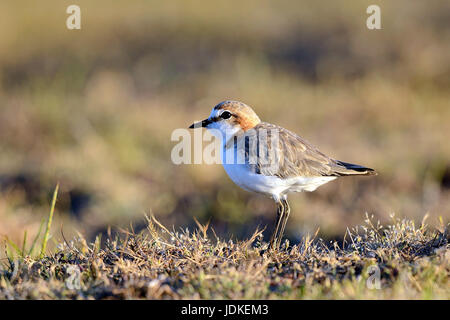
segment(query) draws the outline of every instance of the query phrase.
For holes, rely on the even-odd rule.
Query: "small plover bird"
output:
[[[270,240],[269,248],[275,250],[279,248],[290,212],[287,196],[290,192],[313,191],[320,186],[342,176],[367,175],[377,175],[375,171],[370,168],[333,159],[327,156],[296,134],[282,127],[261,121],[252,108],[242,102],[226,100],[216,105],[207,119],[193,124],[188,128],[203,127],[209,129],[213,135],[220,139],[222,163],[226,172],[233,182],[245,190],[262,194],[271,197],[277,204],[277,217],[274,230]],[[245,156],[243,158],[235,157],[237,153]]]

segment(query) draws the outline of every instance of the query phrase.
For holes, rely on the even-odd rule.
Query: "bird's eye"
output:
[[[229,119],[231,117],[231,113],[229,111],[225,111],[221,113],[220,117],[223,119]]]

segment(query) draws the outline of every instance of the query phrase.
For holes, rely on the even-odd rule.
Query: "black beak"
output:
[[[191,129],[203,127],[207,127],[211,122],[212,124],[212,121],[208,119],[205,119],[205,120],[193,123],[189,128]]]

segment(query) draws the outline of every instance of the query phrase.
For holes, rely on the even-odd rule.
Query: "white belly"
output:
[[[223,164],[225,170],[233,182],[245,190],[264,194],[273,198],[278,199],[290,192],[313,191],[321,185],[333,180],[337,177],[295,177],[286,179],[282,179],[276,176],[267,176],[253,172],[249,167],[243,164]]]

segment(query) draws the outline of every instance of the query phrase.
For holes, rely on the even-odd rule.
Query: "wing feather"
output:
[[[261,152],[260,148],[254,162],[249,161],[248,165],[257,173],[270,176],[277,176],[283,179],[294,177],[343,176],[350,175],[367,175],[376,174],[374,170],[361,166],[335,160],[325,155],[308,142],[296,134],[284,128],[269,123],[261,122],[252,129],[246,132],[246,136],[251,136],[255,137],[259,144],[266,145],[268,149]],[[245,156],[250,158],[251,150],[250,143],[246,143]],[[264,159],[261,155],[264,151],[267,157]]]

